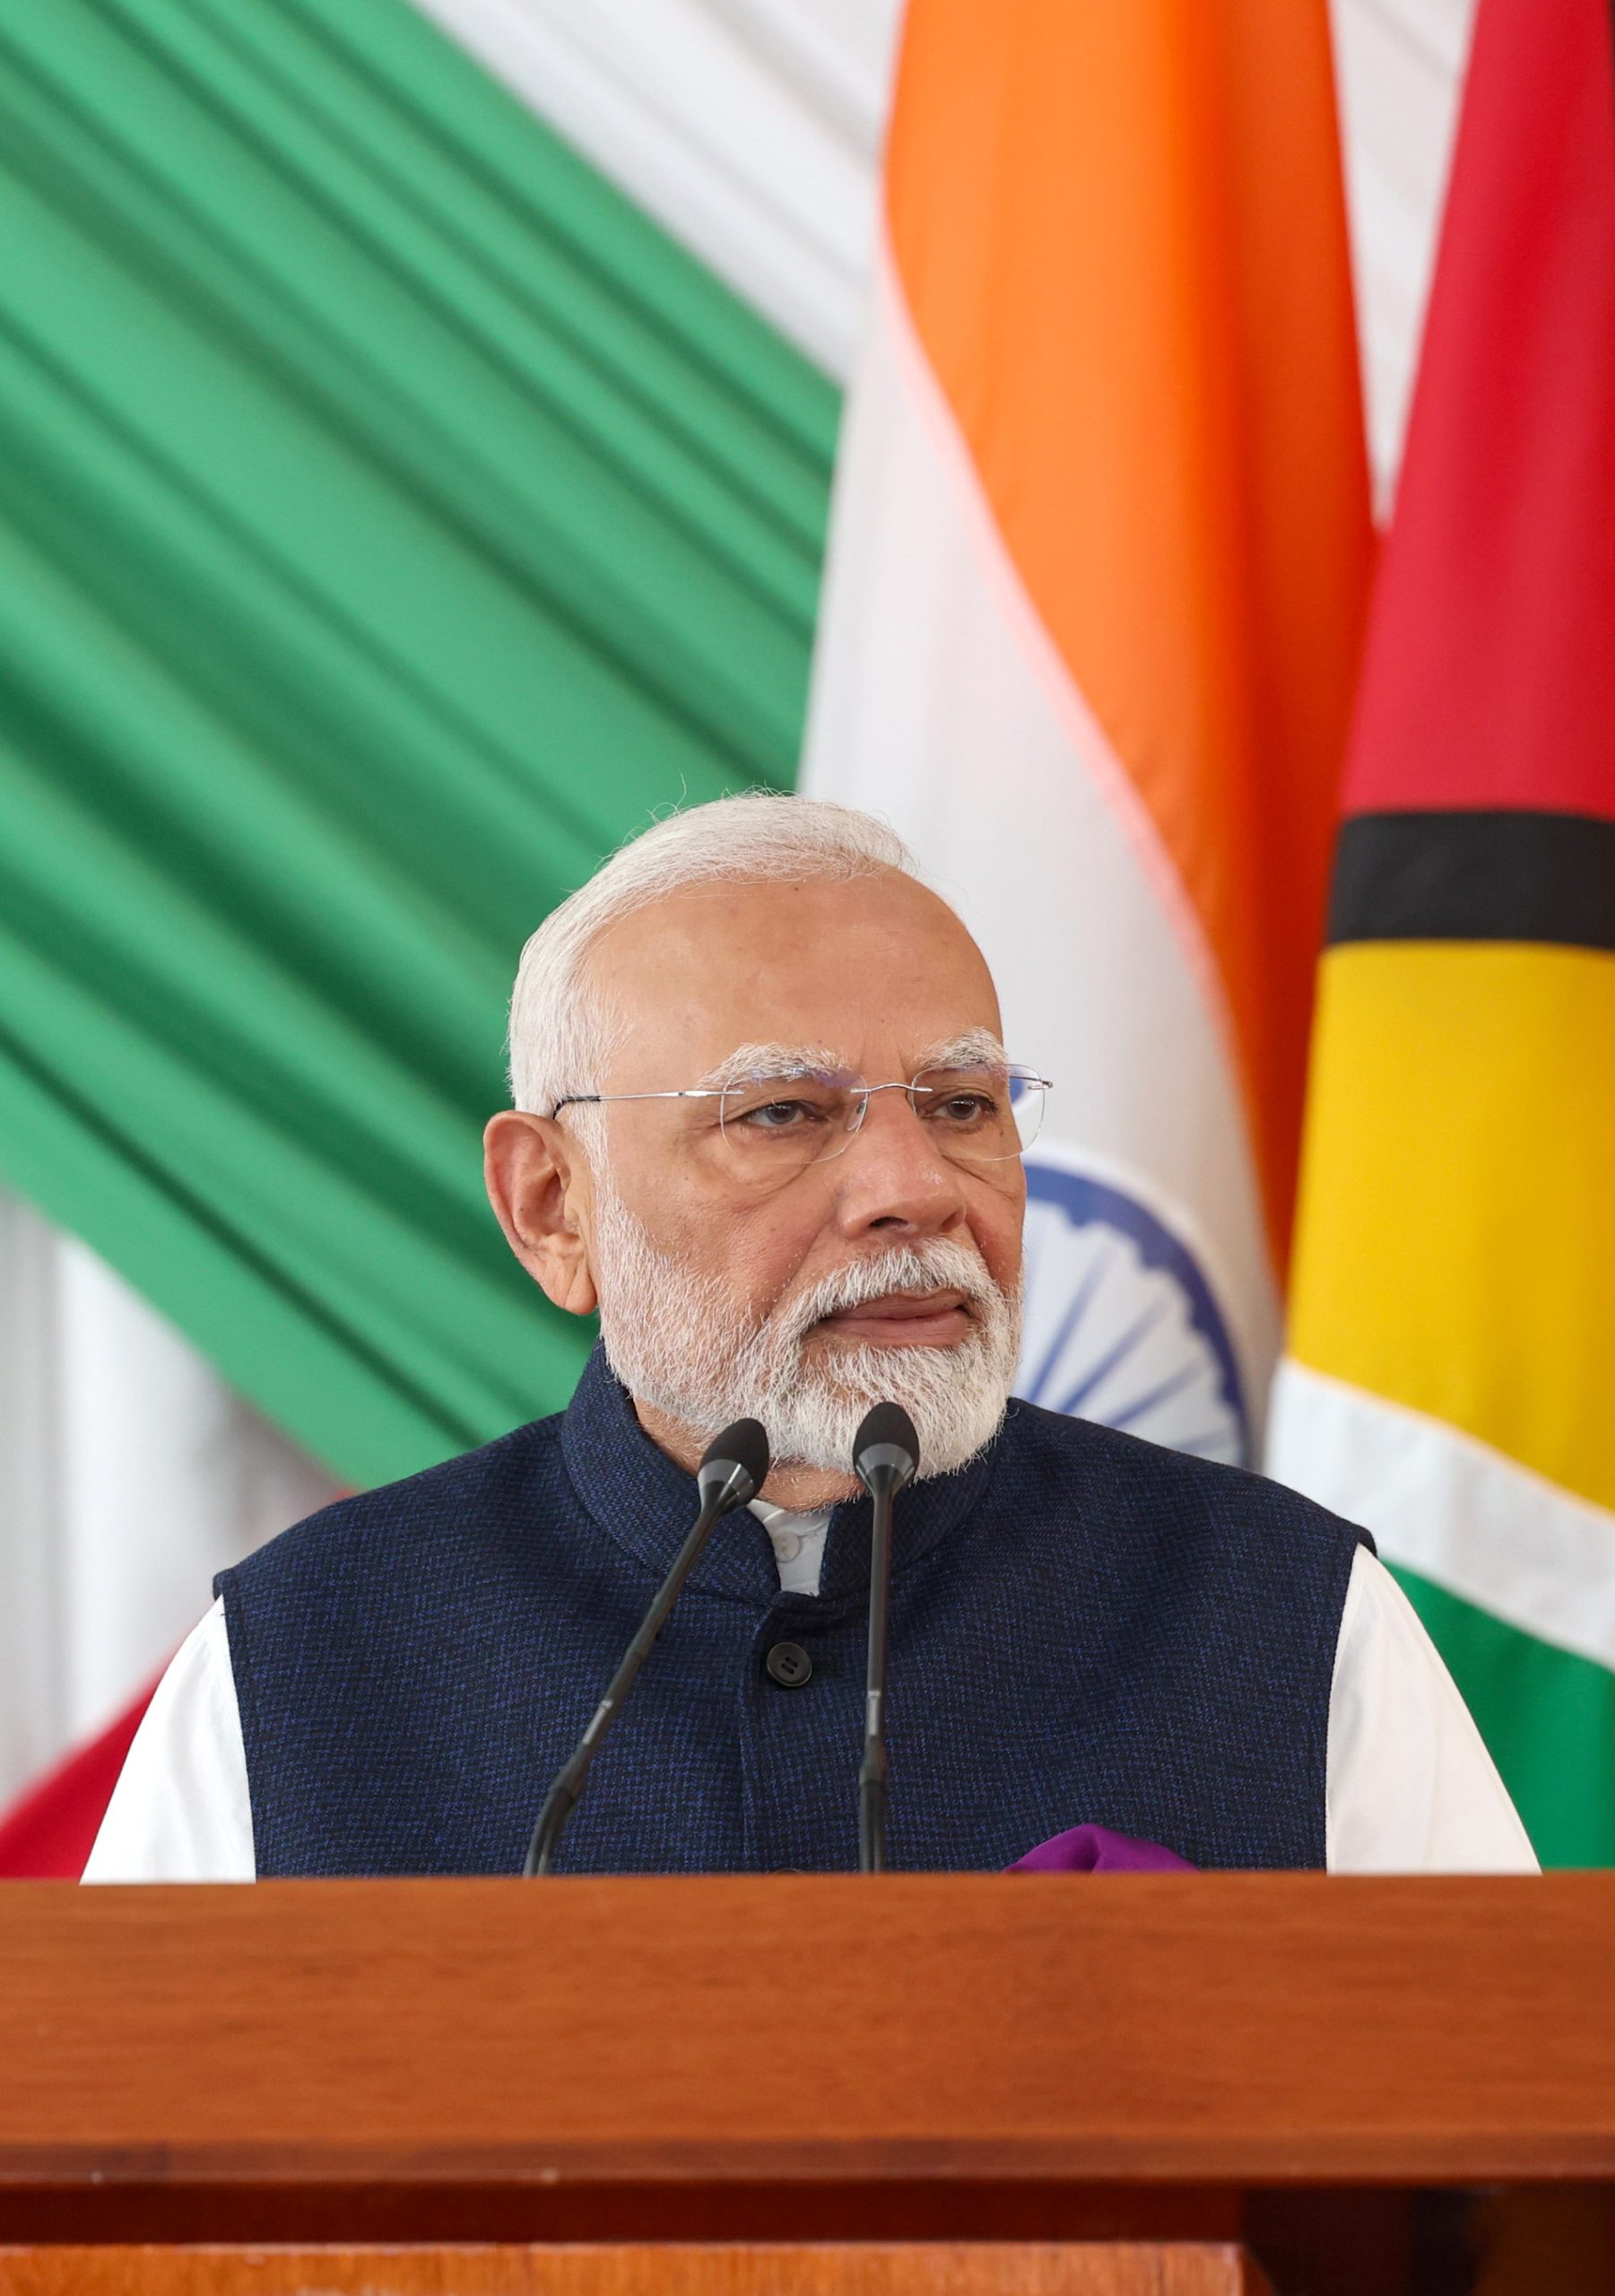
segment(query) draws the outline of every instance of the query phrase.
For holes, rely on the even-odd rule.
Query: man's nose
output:
[[[887,1226],[925,1233],[938,1232],[965,1214],[965,1199],[960,1170],[943,1154],[934,1136],[905,1091],[873,1091],[863,1123],[845,1151],[828,1166],[836,1190],[838,1222],[844,1233],[855,1234]]]

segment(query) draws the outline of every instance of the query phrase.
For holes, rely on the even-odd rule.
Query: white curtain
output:
[[[1377,505],[1382,518],[1389,510],[1414,373],[1476,0],[1332,0],[1368,415]]]

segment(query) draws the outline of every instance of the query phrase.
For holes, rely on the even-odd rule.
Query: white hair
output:
[[[752,793],[717,800],[664,818],[617,850],[587,882],[558,907],[525,944],[516,979],[509,1016],[509,1074],[514,1106],[547,1116],[566,1095],[597,1091],[622,1022],[606,1009],[588,978],[588,952],[608,926],[650,902],[687,886],[727,882],[848,880],[891,870],[917,878],[914,859],[894,831],[873,816],[838,804],[794,796]]]

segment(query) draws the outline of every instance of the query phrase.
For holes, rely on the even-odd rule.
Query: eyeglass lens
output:
[[[862,1121],[872,1090],[861,1079],[838,1072],[801,1071],[740,1081],[725,1091],[719,1109],[722,1135],[732,1155],[759,1172],[799,1167],[844,1152]],[[1003,1161],[1022,1153],[1038,1135],[1045,1097],[1043,1081],[1029,1071],[993,1065],[922,1072],[906,1088],[915,1111],[949,1160],[966,1164]]]

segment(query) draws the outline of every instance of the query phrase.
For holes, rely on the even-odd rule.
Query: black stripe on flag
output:
[[[1330,943],[1411,939],[1539,942],[1615,951],[1615,821],[1543,811],[1443,811],[1369,813],[1345,822],[1337,846],[1327,935]]]

